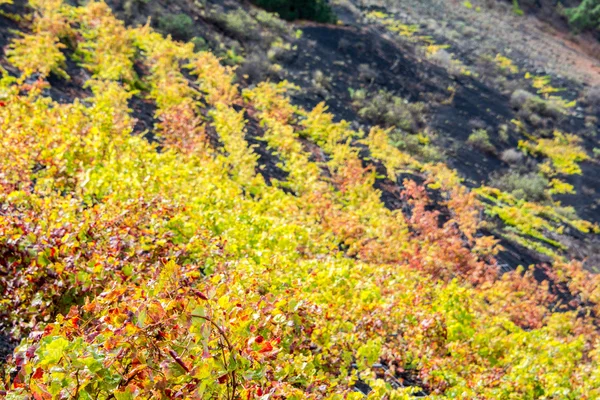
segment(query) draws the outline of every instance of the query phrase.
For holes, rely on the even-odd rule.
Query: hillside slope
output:
[[[595,199],[596,180],[594,106],[588,95],[586,108],[571,103],[584,90],[580,83],[564,80],[566,95],[559,97],[551,82],[500,54],[473,64],[415,26],[406,25],[393,10],[348,3],[335,8],[344,25],[290,24],[242,2],[90,2],[83,5],[58,0],[0,1],[0,160],[0,330],[7,345],[18,344],[4,364],[0,392],[7,399],[252,398],[531,398],[592,399],[600,396],[599,277],[594,274],[598,216],[584,196]],[[533,190],[522,182],[542,182]]]
[[[144,23],[150,18],[155,28],[193,41],[198,49],[210,49],[230,65],[240,65],[236,74],[243,87],[267,79],[277,82],[286,79],[303,89],[290,93],[293,103],[310,109],[323,101],[336,118],[351,121],[357,129],[367,130],[375,124],[389,129],[393,145],[425,162],[445,161],[457,171],[468,187],[483,186],[480,191],[500,190],[516,196],[490,199],[486,230],[501,240],[506,250],[500,254],[501,264],[508,268],[551,261],[558,253],[582,261],[588,269],[595,270],[599,245],[597,235],[583,235],[576,220],[599,222],[597,180],[600,165],[596,159],[599,102],[593,84],[597,78],[598,61],[575,49],[568,48],[553,34],[546,33],[537,23],[510,15],[501,3],[493,2],[494,8],[468,8],[457,2],[386,1],[358,2],[340,1],[334,4],[341,26],[300,23],[293,27],[269,18],[244,4],[233,1],[196,3],[187,1],[139,3],[110,1],[114,11],[128,23],[134,25]],[[559,161],[560,155],[549,156],[548,148],[570,140],[568,154],[578,166],[567,170],[545,165]],[[532,219],[522,214],[518,219],[507,216],[508,208],[525,200],[527,212],[548,222],[531,225]],[[190,24],[185,30],[175,29],[165,22],[183,15],[188,16]],[[271,165],[264,148],[259,146],[261,163]],[[144,128],[152,125],[150,110],[143,113]],[[397,196],[384,193],[385,204],[398,203]],[[550,228],[553,219],[561,224],[570,221],[564,229]],[[401,182],[380,182],[397,187]],[[297,37],[294,28],[301,28],[302,35]]]

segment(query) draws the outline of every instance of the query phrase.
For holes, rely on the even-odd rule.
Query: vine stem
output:
[[[199,318],[204,320],[208,322],[217,329],[222,338],[224,339],[231,354],[234,354],[234,349],[222,328],[218,325],[210,318],[203,316],[195,314],[191,314],[191,317]],[[237,386],[236,377],[235,373],[231,370],[232,386],[232,394],[231,398],[234,399]]]

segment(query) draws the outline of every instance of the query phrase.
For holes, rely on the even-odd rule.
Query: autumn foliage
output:
[[[106,3],[93,1],[78,8],[60,0],[31,0],[35,10],[32,31],[12,42],[7,59],[23,73],[16,77],[3,70],[0,91],[0,319],[2,330],[22,340],[4,367],[0,388],[7,399],[256,398],[362,399],[357,381],[370,388],[369,398],[405,399],[422,392],[438,398],[537,399],[592,399],[600,397],[600,343],[597,329],[600,295],[597,278],[582,270],[580,265],[556,259],[543,281],[535,278],[533,269],[499,275],[495,259],[497,241],[478,232],[482,205],[449,168],[441,164],[422,164],[390,145],[379,127],[366,134],[351,130],[349,122],[336,122],[323,104],[310,111],[291,104],[287,96],[293,85],[266,83],[242,90],[234,84],[233,69],[222,66],[210,52],[194,53],[193,47],[165,38],[148,27],[128,28],[113,17]],[[67,104],[54,103],[46,94],[48,75],[64,73],[64,42],[75,43],[79,62],[89,73],[90,96]],[[376,169],[360,157],[357,143],[367,147],[372,158],[384,165],[392,179],[409,170],[423,178],[421,185],[407,178],[402,184],[403,209],[386,209],[375,186]],[[288,178],[265,182],[255,149],[246,140],[250,119],[262,129],[264,140]],[[156,104],[155,144],[134,131],[135,121],[128,104],[135,95]],[[318,161],[305,145],[307,141],[318,147],[324,157]],[[143,65],[144,76],[136,74],[134,64]],[[30,43],[44,44],[42,53]]]

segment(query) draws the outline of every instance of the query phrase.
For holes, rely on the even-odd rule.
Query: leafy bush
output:
[[[294,20],[298,19],[311,20],[318,22],[324,22],[326,23],[335,21],[335,17],[333,12],[325,0],[252,0],[256,5],[269,11],[278,13],[281,18],[288,20]]]
[[[537,173],[532,172],[522,175],[515,171],[511,171],[506,174],[496,179],[492,180],[491,185],[509,193],[518,199],[525,199],[529,201],[543,201],[549,199],[546,190],[549,184],[549,180]]]
[[[241,65],[245,62],[245,58],[243,54],[243,49],[240,48],[239,45],[235,45],[230,48],[221,49],[217,54],[221,57],[222,61],[225,65],[232,66],[237,66]]]
[[[372,68],[369,64],[363,64],[359,64],[358,69],[359,79],[368,83],[370,83],[374,82],[378,75],[376,70]]]
[[[468,137],[467,142],[474,147],[482,151],[489,153],[495,153],[496,150],[494,146],[491,142],[488,134],[486,130],[482,129],[477,129]]]
[[[328,93],[331,88],[331,78],[322,71],[318,69],[313,71],[312,78],[312,82],[313,86],[316,90],[322,97],[326,97]]]
[[[585,94],[585,102],[588,106],[593,108],[595,110],[600,110],[600,86],[595,86],[588,89]]]
[[[167,34],[170,34],[175,40],[189,40],[192,35],[193,27],[194,24],[192,18],[186,14],[167,14],[158,18],[158,28]]]
[[[566,110],[558,99],[552,98],[546,100],[525,90],[517,89],[512,93],[510,100],[511,105],[516,109],[520,110],[528,119],[532,119],[535,114],[551,118],[556,119],[565,114]]]
[[[65,57],[61,50],[65,48],[64,44],[60,43],[56,38],[46,34],[31,34],[25,35],[11,44],[7,54],[9,61],[14,65],[23,71],[25,76],[37,73],[43,78],[53,73],[62,77],[68,79],[69,77],[64,70],[65,62]]]
[[[231,36],[238,40],[256,40],[260,38],[260,34],[258,25],[252,16],[244,10],[240,8],[229,12],[220,12],[215,15],[215,22]]]
[[[516,89],[512,94],[510,100],[511,106],[515,108],[522,108],[528,101],[532,101],[530,100],[535,97],[535,95],[525,90],[521,89]]]
[[[519,141],[519,147],[524,150],[533,154],[538,154],[547,157],[548,159],[543,166],[545,171],[549,176],[555,173],[568,174],[581,174],[582,170],[579,164],[589,158],[585,149],[580,146],[582,139],[576,135],[570,134],[565,134],[559,131],[554,131],[553,138],[534,138],[530,141]]]
[[[376,93],[367,93],[366,90],[361,89],[359,90],[351,90],[350,92],[354,107],[358,108],[358,115],[374,124],[381,125],[387,127],[396,127],[415,134],[424,124],[424,120],[425,104],[418,102],[412,103],[389,92],[382,90]]]
[[[444,157],[444,153],[437,148],[436,146],[432,145],[429,137],[422,134],[411,134],[398,129],[392,129],[389,133],[390,144],[402,151],[411,155],[412,155],[425,162],[430,162],[441,161]]]
[[[576,7],[568,8],[564,10],[570,25],[577,31],[581,31],[591,29],[597,30],[600,29],[600,0],[584,0]]]
[[[524,158],[524,156],[523,152],[516,149],[508,149],[504,151],[503,151],[500,157],[500,159],[508,164],[513,165],[518,165],[523,162]]]
[[[252,54],[247,58],[246,58],[241,66],[237,71],[238,76],[243,77],[247,82],[252,83],[256,83],[264,79],[269,72],[271,65],[269,61],[266,56],[262,53],[257,52]]]
[[[207,42],[203,37],[197,36],[196,35],[190,42],[194,44],[194,50],[197,51],[205,51],[209,49],[209,46]]]
[[[263,10],[259,10],[255,17],[258,22],[262,25],[268,28],[282,33],[287,32],[288,28],[285,21],[281,20],[276,13],[270,13]]]

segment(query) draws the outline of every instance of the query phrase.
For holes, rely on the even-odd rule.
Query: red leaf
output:
[[[38,379],[42,377],[43,377],[44,371],[40,368],[38,367],[35,372],[32,376],[31,378],[34,379]]]
[[[33,358],[35,356],[36,346],[31,346],[27,348],[26,353],[26,357],[29,359]]]
[[[24,361],[24,357],[20,354],[17,354],[15,358],[15,365],[20,368],[23,364],[25,360]]]
[[[206,301],[209,300],[207,296],[201,292],[196,290],[195,293],[199,298]]]
[[[53,330],[54,329],[52,325],[47,325],[44,330],[44,332],[43,336],[48,336]]]
[[[264,338],[260,335],[255,338],[255,342],[259,344],[263,342],[264,340]]]
[[[229,377],[228,374],[227,374],[220,376],[218,379],[219,384],[223,384],[227,381]]]
[[[271,343],[270,342],[266,342],[259,352],[261,353],[265,353],[269,352],[273,350],[273,347]]]
[[[12,384],[13,388],[20,388],[25,386],[23,374],[21,368],[15,377]]]

